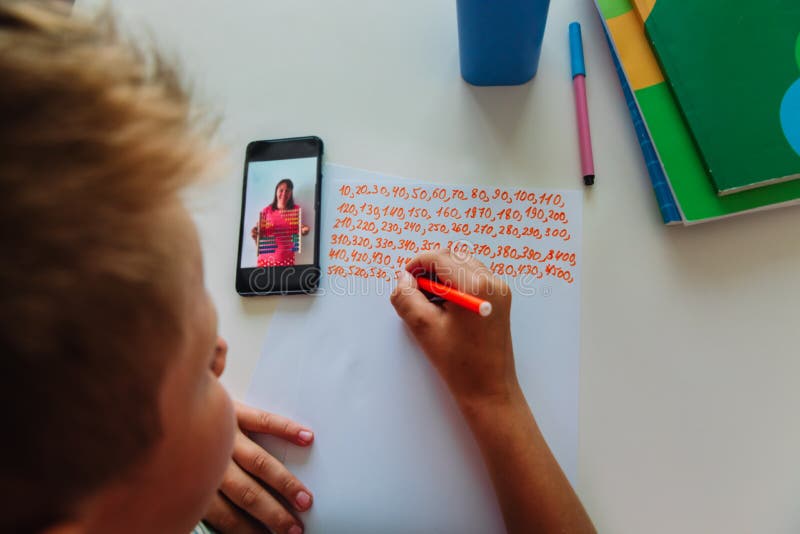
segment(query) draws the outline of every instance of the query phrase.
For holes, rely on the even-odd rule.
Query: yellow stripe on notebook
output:
[[[656,0],[633,0],[633,3],[640,16],[642,21],[646,22],[656,3]]]
[[[651,47],[645,36],[645,32],[642,20],[636,10],[632,10],[624,14],[611,18],[606,21],[618,51],[621,62],[628,76],[632,90],[637,91],[664,82],[665,80]]]

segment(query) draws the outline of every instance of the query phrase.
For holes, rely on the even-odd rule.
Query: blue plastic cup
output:
[[[533,78],[537,71],[550,0],[457,0],[457,10],[461,75],[468,83],[479,86],[523,84]]]

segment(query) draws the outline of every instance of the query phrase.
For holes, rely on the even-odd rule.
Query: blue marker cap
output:
[[[569,33],[571,60],[572,77],[579,75],[586,75],[580,24],[577,22],[572,22],[569,26]]]

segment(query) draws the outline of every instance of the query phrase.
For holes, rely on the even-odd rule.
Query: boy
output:
[[[204,516],[221,530],[250,531],[267,526],[276,532],[298,534],[303,526],[292,512],[307,510],[313,498],[304,486],[236,429],[233,404],[218,381],[227,351],[217,334],[215,311],[204,288],[200,248],[194,225],[179,198],[180,191],[208,168],[211,154],[203,131],[193,125],[189,103],[174,74],[157,58],[144,58],[119,42],[107,21],[83,22],[35,2],[0,0],[0,222],[3,256],[0,266],[0,347],[4,360],[0,396],[7,435],[2,463],[0,533],[186,533]],[[439,277],[492,300],[497,312],[487,321],[448,306],[440,308],[426,301],[409,275],[401,276],[392,301],[450,388],[478,440],[494,483],[509,531],[590,531],[592,525],[541,437],[516,381],[508,322],[510,303],[508,288],[473,260],[442,252],[419,257],[410,267],[438,272]],[[277,416],[238,407],[239,426],[251,430],[273,432],[302,446],[312,443],[311,431]],[[283,505],[262,487],[262,483],[281,494]]]
[[[3,259],[0,268],[0,345],[4,360],[0,393],[7,432],[2,460],[1,532],[188,532],[201,516],[230,458],[234,427],[232,403],[211,370],[217,342],[215,312],[204,289],[200,251],[192,223],[178,197],[180,189],[204,169],[210,153],[199,136],[189,134],[188,106],[172,76],[148,73],[139,56],[116,44],[110,28],[99,29],[27,2],[1,2],[0,17],[0,226],[3,230]]]

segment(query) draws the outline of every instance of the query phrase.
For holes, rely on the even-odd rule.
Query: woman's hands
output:
[[[301,235],[304,236],[308,234],[310,230],[310,227],[306,225],[302,225],[301,230]]]

